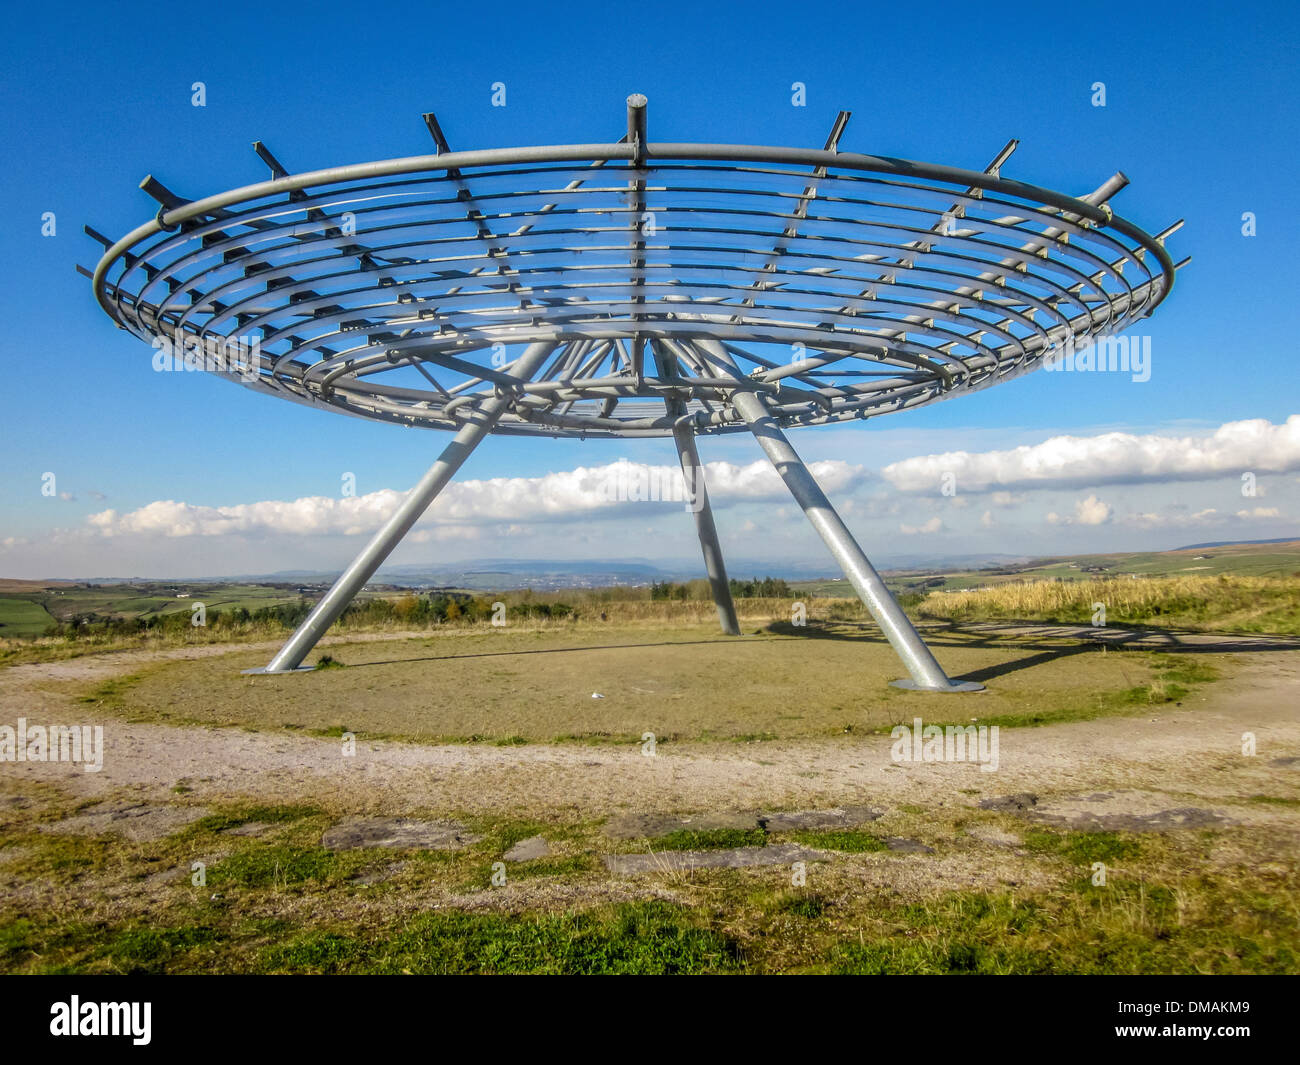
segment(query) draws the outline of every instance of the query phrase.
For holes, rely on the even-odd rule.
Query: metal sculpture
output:
[[[455,432],[442,454],[263,671],[292,672],[486,435],[673,437],[690,490],[708,575],[723,632],[740,632],[696,447],[698,436],[751,431],[910,672],[904,686],[935,691],[978,691],[980,684],[950,681],[788,440],[787,429],[862,419],[970,393],[1028,372],[1068,346],[1117,331],[1150,313],[1170,292],[1176,269],[1163,243],[1178,225],[1152,236],[1112,212],[1108,202],[1128,181],[1119,173],[1080,199],[1002,177],[1014,140],[981,172],[838,151],[849,114],[841,111],[822,149],[647,142],[645,97],[627,98],[627,135],[615,143],[452,152],[434,115],[423,116],[437,153],[291,175],[260,141],[253,147],[272,172],[268,181],[189,202],[149,176],[140,186],[160,204],[155,218],[114,243],[86,227],[107,249],[91,275],[96,299],[120,327],[258,391],[351,415]]]

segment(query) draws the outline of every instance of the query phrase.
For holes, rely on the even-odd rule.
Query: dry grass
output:
[[[969,590],[932,592],[917,610],[924,617],[964,620],[1006,619],[1090,623],[1098,603],[1104,604],[1107,624],[1141,624],[1229,632],[1300,633],[1300,577],[1180,577],[1114,578],[1074,581],[1046,580],[1005,584]]]
[[[84,633],[72,637],[0,638],[0,666],[29,662],[58,661],[89,655],[121,651],[156,651],[221,644],[284,641],[292,631],[275,621],[253,621],[173,630],[152,630],[134,634]],[[653,601],[646,598],[611,598],[599,593],[529,595],[531,602],[576,604],[577,614],[566,618],[531,618],[525,627],[546,632],[594,632],[612,625],[647,626],[665,624],[689,626],[716,623],[716,608],[709,600]],[[857,599],[809,599],[745,598],[735,600],[739,621],[752,628],[792,619],[795,602],[803,603],[810,622],[866,619],[865,609]],[[438,623],[416,631],[409,622],[396,617],[389,622],[337,623],[330,631],[330,635],[426,635],[491,634],[500,631],[483,621],[461,620]],[[524,600],[519,594],[506,594],[499,597],[510,605]]]

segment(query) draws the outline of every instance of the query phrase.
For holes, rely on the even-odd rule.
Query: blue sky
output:
[[[1039,373],[987,392],[850,427],[800,432],[794,441],[808,460],[845,464],[834,485],[869,553],[1039,553],[1168,547],[1192,541],[1296,535],[1300,498],[1285,420],[1298,411],[1291,310],[1300,287],[1295,201],[1300,170],[1300,19],[1294,4],[1143,4],[1099,14],[1048,4],[802,5],[776,4],[317,4],[227,4],[214,8],[63,4],[8,13],[0,53],[7,164],[2,173],[5,392],[0,475],[0,576],[197,575],[342,566],[364,536],[328,524],[319,536],[242,515],[235,532],[216,509],[339,495],[342,473],[354,472],[359,494],[408,488],[445,439],[285,404],[201,375],[152,373],[149,349],[108,322],[73,264],[93,265],[99,247],[80,231],[84,221],[115,238],[150,217],[153,203],[135,187],[147,172],[191,198],[265,178],[250,142],[262,138],[292,171],[431,151],[420,113],[434,109],[454,148],[615,140],[622,134],[627,93],[649,96],[650,139],[821,146],[839,108],[854,112],[841,148],[981,169],[1010,136],[1022,144],[1003,174],[1082,195],[1120,168],[1133,182],[1114,201],[1115,210],[1153,232],[1185,217],[1170,251],[1195,260],[1151,322],[1152,379]],[[670,507],[630,505],[565,521],[531,515],[431,522],[393,561],[515,556],[691,558],[696,551],[689,519]],[[1072,472],[1040,483],[990,483],[955,502],[880,472],[891,464],[959,450],[977,453],[1122,433],[1151,461],[1142,469],[1101,471],[1093,485]],[[553,488],[556,474],[624,459],[659,465],[674,461],[668,442],[528,442],[490,439],[461,473],[466,481],[513,477],[521,494]],[[821,550],[792,507],[722,492],[718,517],[726,548],[737,555],[783,557]],[[1262,419],[1277,430],[1228,431],[1204,467],[1170,474],[1161,454],[1184,452],[1228,424]],[[750,438],[703,441],[703,459],[747,466],[761,457]],[[129,518],[160,500],[197,508],[184,528]],[[61,497],[40,494],[44,472],[55,472]],[[807,107],[791,106],[792,82],[807,84]],[[507,107],[491,107],[492,83],[507,84]],[[191,107],[192,82],[206,83],[207,106]],[[1241,496],[1243,472],[1257,472],[1257,496]],[[58,233],[42,237],[41,214],[53,211]],[[1257,236],[1242,236],[1242,213],[1255,213]],[[1095,81],[1106,83],[1106,107],[1090,103]]]

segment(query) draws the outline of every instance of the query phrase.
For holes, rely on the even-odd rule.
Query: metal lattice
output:
[[[451,153],[433,117],[427,116],[440,153],[290,176],[260,141],[255,148],[272,169],[272,180],[193,202],[182,201],[151,177],[142,186],[162,202],[157,218],[109,247],[93,274],[97,299],[118,324],[150,343],[159,338],[196,352],[256,350],[255,365],[216,369],[256,390],[369,418],[454,430],[485,396],[505,392],[512,400],[492,432],[560,435],[668,435],[683,414],[702,435],[746,428],[728,402],[737,382],[702,359],[692,342],[704,337],[721,342],[750,390],[768,394],[772,413],[785,428],[870,417],[990,386],[1034,369],[1054,347],[1117,331],[1152,311],[1170,292],[1175,269],[1162,241],[1112,213],[1105,201],[1127,182],[1118,174],[1089,197],[1075,198],[1000,177],[1011,143],[983,173],[837,151],[844,113],[823,150],[700,144],[643,144],[635,130],[620,143]],[[513,373],[521,344],[555,340],[554,357],[529,381]]]

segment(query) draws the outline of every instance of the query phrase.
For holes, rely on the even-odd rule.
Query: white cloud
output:
[[[904,524],[900,524],[899,528],[902,533],[906,535],[931,534],[938,532],[943,528],[943,524],[940,518],[936,517],[931,518],[921,525],[915,526]]]
[[[585,467],[528,478],[506,478],[453,482],[439,496],[423,521],[470,525],[573,520],[628,506],[632,501],[653,500],[665,506],[685,507],[680,470],[675,466],[653,466],[621,460],[601,467]],[[106,536],[136,535],[174,537],[358,534],[375,530],[397,507],[404,493],[386,489],[354,497],[311,496],[289,501],[272,500],[226,506],[204,506],[175,500],[156,501],[125,514],[111,508],[88,517],[91,528]],[[715,506],[790,498],[772,464],[758,460],[742,467],[724,461],[705,464],[705,478],[710,498]],[[844,491],[865,476],[864,468],[837,460],[809,463],[810,470],[828,492]]]
[[[1112,512],[1111,506],[1099,499],[1094,495],[1089,495],[1086,499],[1080,500],[1075,505],[1075,520],[1078,524],[1087,525],[1102,525],[1110,519]]]
[[[1120,519],[1121,523],[1143,529],[1151,529],[1168,528],[1172,529],[1220,524],[1224,519],[1219,514],[1216,508],[1208,508],[1189,515],[1185,513],[1173,512],[1160,513],[1154,512],[1137,512],[1129,514]]]
[[[1181,437],[1114,432],[1092,437],[1058,436],[1039,444],[1002,451],[976,452],[957,451],[909,458],[885,467],[881,474],[897,488],[909,492],[935,491],[943,474],[952,473],[964,491],[982,491],[994,488],[1046,488],[1205,479],[1251,472],[1289,472],[1300,468],[1300,415],[1293,415],[1279,426],[1262,419],[1225,423],[1209,436]]]
[[[1076,501],[1073,517],[1063,517],[1055,512],[1050,512],[1045,516],[1048,523],[1054,525],[1081,525],[1094,526],[1104,524],[1110,520],[1114,509],[1094,494]]]

